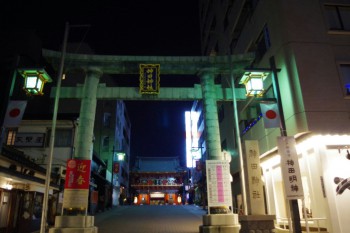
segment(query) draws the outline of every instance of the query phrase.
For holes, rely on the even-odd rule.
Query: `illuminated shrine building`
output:
[[[134,195],[133,203],[137,205],[181,205],[183,200],[182,195],[186,173],[186,168],[180,166],[179,159],[178,157],[137,157],[133,168],[130,174],[130,179],[131,189]]]

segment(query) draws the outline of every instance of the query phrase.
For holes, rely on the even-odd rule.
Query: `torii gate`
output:
[[[236,100],[242,100],[246,99],[244,88],[222,88],[221,85],[215,85],[214,79],[217,74],[236,75],[240,75],[244,73],[244,68],[250,65],[254,58],[253,54],[249,54],[222,56],[199,56],[195,57],[191,56],[182,57],[152,56],[120,56],[98,55],[72,54],[66,54],[65,70],[83,69],[86,73],[84,86],[78,87],[62,87],[60,91],[60,98],[72,98],[81,99],[81,103],[78,135],[75,144],[75,157],[90,160],[92,159],[92,143],[94,123],[97,99],[110,99],[155,101],[160,100],[178,101],[185,100],[202,100],[204,109],[205,129],[207,133],[206,142],[209,160],[222,160],[221,155],[221,147],[217,107],[216,101],[233,101],[233,89],[235,93]],[[105,87],[107,86],[99,83],[100,77],[104,74],[139,74],[139,64],[160,64],[161,74],[168,75],[198,75],[200,78],[200,85],[195,84],[193,88],[179,88],[175,87],[165,88],[160,87],[160,93],[156,95],[143,95],[139,93],[138,87]],[[49,50],[43,50],[43,56],[55,67],[59,67],[61,53]],[[55,89],[52,90],[51,97],[55,96]]]

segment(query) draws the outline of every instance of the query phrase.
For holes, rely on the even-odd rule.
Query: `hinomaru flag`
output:
[[[27,103],[27,101],[10,101],[8,105],[4,121],[4,124],[3,122],[4,127],[18,127],[22,119]]]
[[[278,104],[276,103],[261,103],[260,105],[262,114],[263,116],[265,128],[276,128],[280,127],[280,115],[278,109]]]

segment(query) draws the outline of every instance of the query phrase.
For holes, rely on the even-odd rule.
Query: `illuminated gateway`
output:
[[[139,205],[164,205],[168,204],[173,205],[178,205],[182,204],[182,199],[184,184],[186,173],[186,168],[180,166],[178,157],[137,157],[136,160],[135,165],[130,174],[130,181],[134,194],[134,204]]]

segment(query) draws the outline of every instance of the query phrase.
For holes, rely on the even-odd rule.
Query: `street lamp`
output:
[[[25,79],[25,83],[23,88],[27,94],[28,95],[43,95],[43,89],[46,82],[52,82],[52,80],[45,70],[46,69],[18,69],[18,73]]]
[[[262,96],[265,92],[264,86],[263,83],[266,78],[270,73],[270,71],[268,70],[246,70],[241,79],[239,83],[245,85],[246,89],[247,96]]]
[[[277,73],[281,70],[276,68],[275,60],[273,56],[269,59],[270,65],[270,69],[265,69],[257,68],[259,69],[252,68],[246,69],[246,71],[243,75],[240,82],[246,85],[247,92],[247,96],[262,96],[264,93],[263,82],[266,77],[270,74],[272,75],[272,86],[276,97],[276,101],[278,106],[278,110],[280,115],[280,129],[282,138],[287,136],[286,127],[281,99],[281,96],[278,82],[278,78]],[[289,200],[292,222],[293,232],[297,233],[301,233],[301,225],[300,220],[298,203],[296,199]]]
[[[52,82],[51,78],[43,68],[31,68],[25,69],[21,68],[23,69],[15,69],[12,78],[11,84],[8,95],[5,100],[5,105],[9,106],[12,95],[15,88],[15,84],[17,76],[17,72],[18,73],[25,79],[23,89],[29,96],[36,95],[43,95],[43,91],[44,85],[47,82]],[[3,143],[3,133],[5,129],[3,125],[5,116],[1,114],[0,119],[0,127],[1,125],[0,134],[0,145],[4,144]],[[18,64],[20,59],[18,56],[16,67]],[[1,145],[0,149],[2,149]]]
[[[125,159],[125,157],[126,153],[124,152],[116,152],[118,162],[119,161],[124,161]]]

